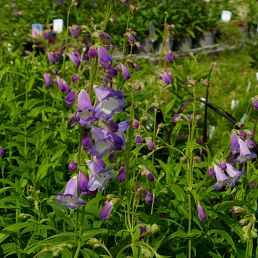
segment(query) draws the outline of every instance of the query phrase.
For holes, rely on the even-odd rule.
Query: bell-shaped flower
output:
[[[60,78],[61,77],[57,77],[56,80],[56,82],[60,91],[63,92],[67,92],[68,94],[71,90],[70,86],[69,85],[65,80]]]
[[[198,203],[196,209],[197,207],[197,212],[199,220],[202,221],[206,220],[206,214],[203,208],[200,203]]]
[[[127,68],[123,63],[121,66],[121,68],[124,79],[125,80],[129,80],[131,76]]]
[[[83,172],[79,171],[78,179],[78,183],[79,191],[82,193],[80,194],[86,195],[88,192],[88,178]]]
[[[95,93],[99,101],[95,109],[96,113],[96,117],[98,118],[102,116],[104,120],[108,120],[112,118],[114,114],[119,112],[125,107],[125,103],[123,99],[123,95],[122,91],[118,90],[116,91],[111,88],[107,87],[103,87],[97,86],[93,89],[95,89]]]
[[[231,153],[234,155],[238,153],[239,153],[239,148],[240,146],[238,141],[238,137],[236,133],[232,133],[231,137],[230,144]]]
[[[78,96],[78,105],[77,110],[80,120],[80,124],[83,126],[87,126],[96,121],[95,112],[93,107],[92,106],[90,98],[88,94],[85,90],[81,90]]]
[[[118,181],[122,182],[125,181],[126,177],[126,168],[124,167],[120,167],[118,176],[117,177]]]
[[[69,54],[70,61],[71,60],[74,64],[74,65],[78,67],[80,65],[81,61],[81,55],[79,51],[78,50],[74,50],[74,52]]]
[[[220,167],[216,165],[214,165],[215,176],[216,176],[217,181],[213,186],[213,188],[217,190],[221,190],[227,183],[228,182],[228,178]]]
[[[110,217],[111,212],[113,208],[113,204],[112,201],[106,201],[104,206],[101,210],[99,214],[100,218],[103,220],[108,220]]]
[[[106,48],[102,46],[99,46],[98,49],[98,59],[99,63],[103,68],[103,69],[107,70],[111,68],[112,66],[112,62],[113,62],[111,57],[108,52]]]
[[[50,64],[55,64],[57,60],[56,53],[52,52],[48,52],[47,54]]]
[[[145,189],[143,192],[144,198],[146,203],[148,204],[152,204],[153,202],[153,197],[152,193],[151,193],[147,190]]]
[[[251,160],[256,158],[257,157],[256,153],[251,152],[246,143],[246,142],[239,138],[238,140],[239,144],[239,157],[237,157],[236,162],[242,164],[247,162],[247,160]]]
[[[68,207],[70,209],[75,209],[79,207],[77,206],[82,206],[86,205],[86,203],[82,198],[78,196],[78,176],[76,175],[77,176],[73,176],[67,183],[64,193],[59,193],[56,197],[55,199],[62,205],[64,205]]]
[[[93,147],[93,144],[91,138],[90,138],[87,130],[84,130],[81,143],[82,147],[87,151]]]
[[[230,182],[230,186],[232,187],[235,186],[236,182],[238,181],[240,177],[243,173],[242,171],[238,171],[235,167],[228,163],[225,165],[227,166],[226,170],[227,174],[231,177],[230,178],[228,181]]]
[[[101,130],[100,128],[94,126],[93,125],[91,129],[93,140],[94,138],[94,144],[93,146],[89,151],[91,155],[97,157],[95,158],[100,158],[104,156],[105,154],[110,152],[114,147],[112,139],[110,135],[109,131],[105,130]]]
[[[72,106],[74,103],[76,99],[76,91],[74,90],[70,92],[66,95],[65,100],[65,102],[67,106]]]
[[[95,161],[89,160],[86,161],[86,162],[90,171],[88,186],[89,191],[101,191],[105,186],[110,179],[114,177],[114,175],[111,171],[111,167],[107,169],[102,167],[104,166],[99,164],[101,163]]]
[[[51,80],[52,79],[52,75],[48,73],[44,73],[44,78],[45,84],[47,89],[53,86],[53,84]]]

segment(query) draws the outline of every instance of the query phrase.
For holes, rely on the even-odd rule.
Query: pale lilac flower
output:
[[[52,75],[48,73],[44,73],[44,78],[45,84],[47,89],[53,86],[53,84],[51,80],[52,79]]]
[[[73,172],[77,170],[77,163],[76,163],[73,161],[71,161],[68,166],[69,171]]]
[[[86,195],[88,192],[88,178],[83,172],[79,171],[78,179],[78,183],[79,191],[82,193],[80,194]]]
[[[108,220],[110,217],[111,212],[113,208],[113,204],[112,201],[106,201],[104,206],[101,210],[99,214],[100,218],[103,220]]]
[[[232,184],[230,184],[231,187],[235,186],[236,182],[238,181],[240,177],[243,173],[242,171],[238,171],[235,167],[228,163],[225,165],[227,166],[226,170],[227,174],[231,177],[230,178],[228,181]]]
[[[154,149],[155,146],[152,140],[153,139],[148,138],[150,139],[147,139],[147,147],[149,151],[150,149],[150,151]]]
[[[131,75],[130,74],[127,68],[123,63],[121,66],[122,73],[124,78],[124,80],[129,80]]]
[[[100,64],[103,68],[103,69],[107,70],[111,68],[112,66],[112,61],[113,63],[112,59],[107,50],[105,47],[99,46],[98,49],[98,59]]]
[[[246,142],[239,138],[238,140],[239,144],[239,154],[240,154],[238,158],[237,157],[236,162],[241,163],[239,164],[245,163],[248,161],[246,160],[251,160],[256,158],[257,157],[255,153],[251,152],[246,143]]]
[[[104,120],[108,120],[112,118],[114,114],[119,112],[125,107],[125,103],[123,99],[123,95],[122,91],[118,90],[116,91],[111,88],[107,87],[103,87],[97,86],[94,89],[97,97],[99,101],[95,109],[96,113],[96,117],[98,118],[102,116]]]
[[[78,196],[78,176],[76,175],[77,176],[73,176],[67,183],[64,193],[59,193],[56,197],[55,199],[62,205],[64,205],[68,207],[70,209],[75,209],[79,207],[77,206],[82,206],[86,205],[86,203],[82,198]]]
[[[200,204],[199,202],[197,205],[197,211],[199,220],[202,221],[206,220],[206,216],[205,212],[203,208]]]
[[[78,67],[80,65],[81,61],[81,55],[78,50],[74,50],[74,52],[69,54],[69,57],[70,59],[75,65],[76,66]]]
[[[246,144],[250,150],[253,149],[257,148],[256,147],[256,145],[255,141],[251,139],[249,139],[245,140],[245,142]]]
[[[88,185],[88,190],[91,191],[101,191],[105,186],[110,179],[114,177],[114,175],[111,171],[110,172],[111,168],[106,169],[101,166],[98,162],[90,160],[87,160],[86,162],[91,173],[90,174]]]
[[[76,91],[74,90],[70,92],[66,95],[65,100],[67,106],[72,106],[74,103],[76,99]]]
[[[80,118],[80,124],[83,126],[87,126],[96,121],[95,112],[94,108],[92,106],[90,98],[88,94],[85,90],[81,90],[78,96],[78,104],[77,111]]]
[[[122,182],[125,181],[126,177],[126,168],[124,167],[120,167],[118,176],[117,177],[118,181]]]
[[[228,182],[228,178],[225,174],[221,168],[216,165],[214,165],[215,176],[216,176],[217,181],[213,186],[213,188],[217,190],[221,190],[227,183]]]
[[[240,146],[238,141],[238,137],[236,133],[232,133],[231,138],[230,144],[231,152],[234,156],[235,154],[239,153],[239,148]]]

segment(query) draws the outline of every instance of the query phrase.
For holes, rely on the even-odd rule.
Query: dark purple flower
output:
[[[80,30],[81,32],[81,27],[77,25],[73,25],[70,29],[70,32],[73,38],[78,38],[79,36]]]
[[[220,168],[221,169],[225,171],[227,168],[227,164],[222,162],[219,162],[218,165]]]
[[[206,216],[205,212],[203,208],[200,204],[199,202],[197,205],[197,211],[199,220],[202,221],[206,220]]]
[[[111,168],[106,169],[101,166],[98,162],[90,160],[87,160],[86,162],[90,171],[90,175],[89,179],[88,186],[89,191],[101,191],[105,186],[110,179],[114,177],[114,175],[111,171],[110,172]]]
[[[73,82],[71,83],[76,83],[79,79],[79,75],[78,74],[74,74],[72,77],[71,81]]]
[[[163,81],[166,85],[171,84],[173,81],[173,79],[172,75],[166,72],[164,72],[164,73],[159,75],[159,79]]]
[[[78,179],[78,183],[79,191],[82,193],[80,194],[86,195],[88,192],[88,178],[83,172],[79,171]]]
[[[88,134],[87,130],[84,130],[82,139],[81,143],[83,147],[86,151],[92,148],[93,144],[91,139]]]
[[[3,157],[5,152],[3,147],[0,146],[0,157]]]
[[[140,122],[138,120],[134,119],[132,122],[132,126],[134,129],[138,129],[140,125]]]
[[[116,153],[111,153],[110,155],[109,153],[108,159],[110,163],[112,163],[116,162],[117,158],[115,154]]]
[[[57,60],[56,54],[53,52],[48,52],[47,54],[50,64],[55,64]]]
[[[258,110],[258,95],[256,95],[252,100],[252,104],[254,109],[257,110]]]
[[[166,53],[166,59],[168,63],[170,63],[174,61],[175,60],[175,56],[173,52],[171,51],[170,51]]]
[[[112,59],[107,50],[105,47],[99,46],[98,49],[98,59],[100,64],[103,68],[103,69],[107,70],[111,68],[112,66]]]
[[[143,141],[142,137],[140,135],[136,135],[135,140],[135,141],[137,145],[141,145]]]
[[[112,201],[106,201],[104,206],[101,210],[99,214],[100,218],[103,220],[108,220],[110,217],[111,212],[113,208],[113,204]]]
[[[116,91],[111,88],[107,87],[103,87],[97,86],[93,89],[95,89],[95,93],[99,101],[95,109],[96,113],[96,117],[98,118],[102,116],[105,120],[108,120],[112,118],[114,114],[119,112],[125,107],[125,103],[123,99],[123,95],[122,91],[118,90]]]
[[[216,176],[216,175],[215,171],[213,167],[210,167],[209,169],[209,173],[210,177],[212,177]]]
[[[153,202],[153,197],[152,193],[148,192],[150,191],[145,190],[143,191],[145,202],[148,204],[152,204]]]
[[[70,59],[75,65],[76,66],[78,67],[80,65],[81,61],[81,55],[78,50],[74,50],[74,52],[69,54],[69,57]]]
[[[76,91],[74,90],[70,92],[66,95],[65,100],[67,106],[72,106],[74,103],[76,99]]]
[[[126,177],[126,168],[124,167],[120,167],[118,176],[117,177],[118,181],[122,182],[125,181]]]
[[[128,32],[124,35],[126,35],[126,37],[128,40],[130,44],[135,44],[136,42],[136,40],[134,36],[129,32]]]
[[[153,182],[155,178],[153,174],[150,169],[143,165],[139,165],[139,166],[141,170],[141,174],[142,176],[146,176],[146,177],[149,182]]]
[[[121,66],[122,73],[125,80],[129,80],[131,75],[130,74],[127,68],[123,63]]]
[[[244,140],[246,139],[247,135],[245,131],[241,130],[239,133],[240,137]]]
[[[73,172],[76,171],[77,167],[77,163],[76,163],[73,161],[71,161],[68,166],[69,171]]]
[[[90,98],[88,94],[85,90],[81,90],[78,96],[78,104],[77,111],[80,118],[80,124],[83,126],[87,126],[96,121],[95,112],[94,108],[92,106]]]
[[[53,86],[53,84],[51,80],[52,79],[52,75],[48,73],[44,73],[44,78],[45,84],[47,89]]]
[[[140,239],[142,239],[146,233],[147,231],[146,226],[140,226]]]
[[[88,52],[88,56],[91,58],[95,58],[97,54],[97,52],[96,48],[92,47],[91,47]]]
[[[78,196],[78,176],[76,175],[77,176],[73,176],[67,183],[64,193],[60,193],[56,196],[55,200],[59,201],[60,204],[63,205],[67,206],[70,209],[75,209],[79,207],[77,206],[82,206],[86,205],[86,203],[82,198]]]
[[[152,140],[153,139],[148,138],[150,139],[147,139],[147,147],[149,151],[150,149],[150,151],[154,149],[155,146]]]
[[[230,144],[231,152],[234,156],[235,154],[239,153],[239,148],[240,146],[238,141],[238,137],[236,133],[232,133],[231,138]]]

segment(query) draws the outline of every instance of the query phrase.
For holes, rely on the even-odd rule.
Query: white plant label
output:
[[[256,72],[256,79],[258,82],[258,72]]]
[[[54,19],[53,22],[53,31],[57,33],[61,33],[63,30],[63,19]]]
[[[224,22],[229,22],[230,21],[232,16],[232,12],[231,11],[223,10],[221,13],[221,20]]]

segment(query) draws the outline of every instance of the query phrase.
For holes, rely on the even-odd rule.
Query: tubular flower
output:
[[[240,163],[241,164],[245,163],[248,161],[246,160],[251,160],[256,158],[257,157],[255,153],[251,152],[246,142],[239,138],[238,140],[239,144],[239,157],[237,157],[236,162]]]
[[[159,79],[163,81],[166,85],[170,84],[173,82],[173,78],[172,75],[166,72],[163,73],[159,75]]]
[[[236,183],[239,179],[240,177],[243,173],[242,171],[238,171],[235,167],[228,163],[226,165],[226,170],[227,174],[231,177],[230,178],[228,181],[230,182],[230,186],[233,187],[234,187]]]
[[[102,164],[101,166],[98,162],[90,160],[87,160],[86,162],[90,171],[90,175],[89,179],[88,186],[89,191],[96,191],[94,190],[100,191],[102,190],[110,179],[114,177],[114,175],[111,171],[110,172],[111,168],[105,169]]]
[[[107,70],[111,68],[112,66],[112,61],[113,63],[112,59],[107,50],[105,47],[99,46],[98,49],[98,57],[99,63],[102,67],[103,69]]]
[[[68,207],[70,209],[75,209],[79,207],[77,206],[82,206],[86,205],[86,203],[82,198],[78,196],[78,176],[76,175],[77,176],[73,176],[67,183],[64,193],[59,193],[56,197],[55,199],[62,205],[64,205]]]
[[[121,66],[122,73],[124,78],[124,80],[129,80],[131,75],[130,74],[127,68],[123,63]]]
[[[88,192],[88,178],[83,172],[79,171],[78,180],[79,192],[80,190],[81,194],[86,195]]]
[[[228,182],[228,178],[227,177],[223,171],[219,166],[215,165],[214,166],[215,175],[217,180],[217,181],[213,186],[213,188],[217,190],[221,190],[227,183]]]
[[[67,106],[72,106],[74,103],[76,99],[76,91],[74,90],[70,92],[66,95],[65,100]]]
[[[206,214],[203,208],[200,204],[199,202],[197,205],[197,211],[199,220],[202,221],[206,220]]]
[[[74,52],[69,54],[70,61],[71,60],[74,64],[74,65],[78,67],[80,65],[81,61],[81,55],[78,50],[74,50]]]
[[[103,220],[108,220],[110,217],[111,212],[113,208],[113,204],[112,201],[106,201],[104,206],[101,210],[99,214],[100,218]]]
[[[120,167],[118,176],[117,177],[118,181],[122,182],[125,181],[126,177],[126,171],[125,167]]]
[[[231,138],[230,144],[231,152],[234,156],[235,154],[239,153],[239,148],[240,146],[238,141],[238,137],[236,133],[232,133]]]
[[[123,99],[123,95],[122,91],[118,90],[116,91],[111,88],[107,87],[103,87],[97,86],[93,89],[95,89],[95,93],[99,101],[99,103],[97,104],[95,109],[96,113],[96,117],[98,118],[102,116],[104,120],[108,120],[112,118],[114,114],[119,112],[125,107],[125,103]]]
[[[52,75],[48,73],[44,73],[44,78],[45,84],[47,89],[53,86],[53,84],[51,80],[52,79]]]

